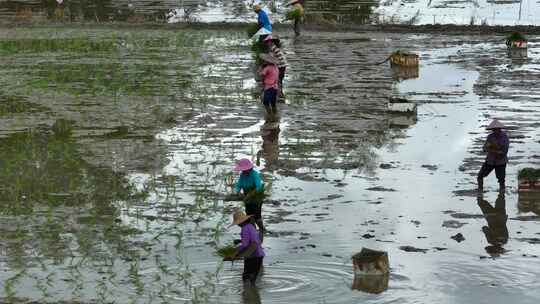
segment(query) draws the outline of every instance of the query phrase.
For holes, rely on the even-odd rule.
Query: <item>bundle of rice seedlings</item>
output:
[[[231,257],[236,251],[236,246],[235,246],[232,244],[226,246],[218,248],[216,252],[219,256],[224,258],[227,257]]]
[[[302,17],[302,13],[300,9],[294,9],[296,10],[292,10],[286,13],[286,19],[291,20],[297,20],[301,18]]]
[[[246,32],[249,38],[253,37],[253,35],[255,35],[259,29],[259,28],[258,24],[254,23],[256,24],[250,24],[247,29]]]

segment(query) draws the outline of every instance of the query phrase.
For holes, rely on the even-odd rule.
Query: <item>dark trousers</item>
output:
[[[255,257],[253,258],[245,258],[244,261],[244,268],[242,276],[242,278],[244,282],[248,281],[253,284],[254,284],[262,266],[263,261],[263,257]]]
[[[506,168],[506,164],[500,165],[492,165],[485,162],[478,173],[477,179],[480,186],[483,185],[483,178],[487,176],[494,170],[497,178],[499,182],[499,184],[504,185],[505,183]]]
[[[286,67],[280,67],[279,70],[279,81],[280,95],[283,95],[283,80],[285,76],[286,71]]]
[[[300,26],[301,20],[299,19],[295,19],[294,24],[294,31],[296,36],[299,36],[300,34]]]

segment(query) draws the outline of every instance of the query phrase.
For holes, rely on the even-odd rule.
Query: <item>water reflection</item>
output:
[[[540,193],[536,192],[521,192],[519,193],[518,202],[518,210],[523,213],[532,212],[538,215],[540,215]]]
[[[189,17],[195,12],[201,15],[201,21],[211,22],[229,20],[243,20],[250,17],[251,11],[247,5],[251,1],[239,0],[230,0],[226,1],[214,0],[133,0],[127,1],[95,0],[91,1],[79,0],[66,0],[61,3],[55,0],[13,0],[0,2],[0,16],[13,18],[26,21],[46,19],[60,21],[86,21],[99,22],[118,21],[139,22],[160,20],[164,21],[168,13],[173,9],[179,8],[186,20],[193,20]],[[332,0],[330,1],[309,1],[305,3],[308,22],[321,23],[344,23],[348,22],[360,24],[364,24],[369,22],[374,9],[380,4],[374,0]],[[270,8],[275,11],[277,5],[282,5],[288,1],[269,1]]]
[[[3,217],[3,223],[0,227],[0,234],[4,236],[2,242],[6,249],[8,264],[14,267],[25,267],[36,258],[50,258],[56,263],[62,263],[67,257],[82,256],[91,260],[101,260],[112,254],[125,256],[129,253],[126,249],[131,247],[125,237],[131,234],[138,234],[137,230],[121,226],[117,220],[118,209],[112,204],[119,200],[127,200],[135,193],[122,175],[105,168],[97,168],[87,163],[80,154],[78,145],[72,136],[74,122],[60,119],[49,129],[42,128],[14,134],[0,140],[0,213]],[[104,243],[113,251],[109,252],[101,247]],[[20,218],[26,219],[21,223]]]
[[[478,197],[478,204],[487,222],[487,226],[483,226],[482,230],[490,246],[485,247],[486,252],[495,258],[506,251],[503,247],[507,242],[509,237],[507,225],[508,216],[506,212],[505,199],[505,194],[500,192],[495,202],[495,206],[493,206],[481,196]]]
[[[265,161],[265,167],[270,170],[274,169],[277,163],[279,155],[279,144],[280,122],[278,121],[266,120],[265,124],[261,128],[261,136],[263,140],[262,149],[258,151],[257,156],[257,165],[259,165],[261,156]]]
[[[262,304],[258,288],[256,287],[244,286],[244,289],[242,293],[242,303],[245,304]]]
[[[354,276],[353,284],[352,285],[352,289],[374,294],[378,294],[383,292],[388,289],[389,279],[389,274],[382,275],[358,275]]]

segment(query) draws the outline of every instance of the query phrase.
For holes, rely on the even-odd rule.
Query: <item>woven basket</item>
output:
[[[419,66],[419,57],[417,54],[400,52],[394,52],[390,57],[390,61],[392,66],[393,65],[408,67],[415,67]]]

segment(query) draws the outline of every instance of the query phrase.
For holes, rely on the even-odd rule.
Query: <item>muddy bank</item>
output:
[[[503,26],[471,25],[440,24],[430,25],[380,24],[330,24],[317,22],[316,21],[304,23],[303,28],[308,31],[339,32],[345,33],[353,31],[358,32],[413,33],[441,33],[458,36],[463,34],[472,35],[507,34],[517,31],[529,35],[535,35],[540,34],[540,26],[529,25]],[[34,21],[30,22],[22,21],[5,21],[0,20],[0,26],[7,28],[26,27],[30,28],[46,26],[53,28],[62,28],[68,25],[75,28],[112,28],[125,29],[136,28],[147,29],[152,28],[156,29],[187,30],[191,29],[198,30],[238,30],[243,31],[246,27],[247,22],[196,22],[168,24],[164,22],[150,22],[146,21],[128,22],[115,21],[98,23],[94,22],[74,22]],[[291,24],[285,24],[277,22],[272,25],[276,30],[293,34]]]

